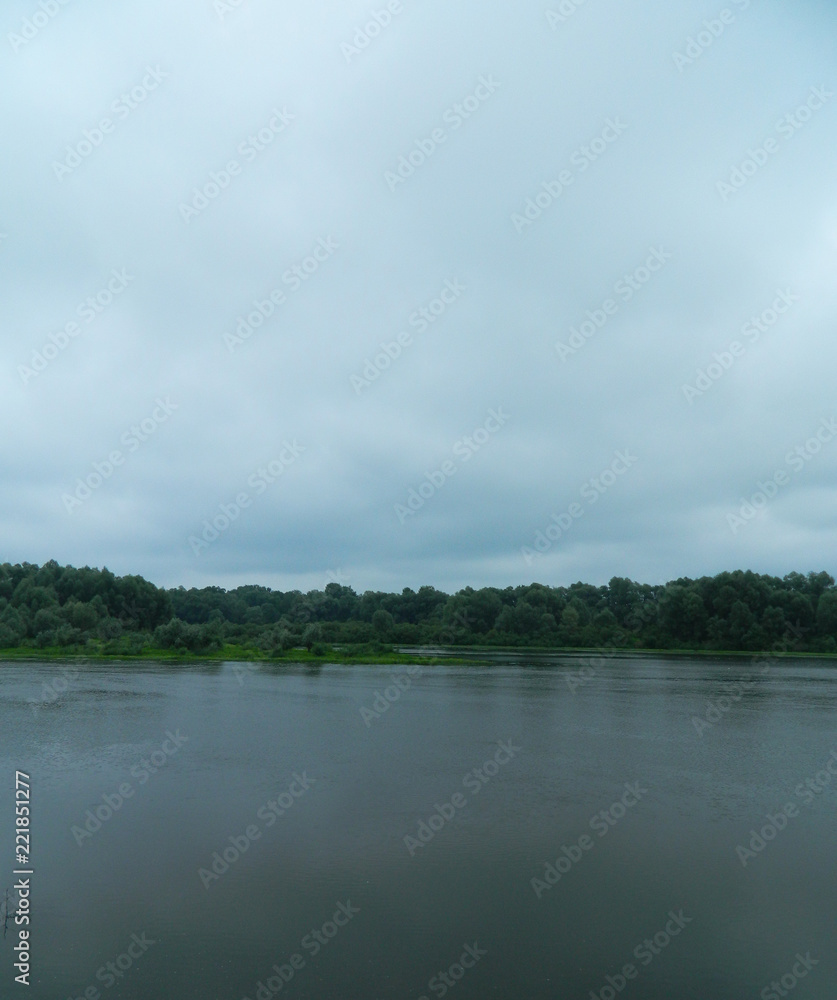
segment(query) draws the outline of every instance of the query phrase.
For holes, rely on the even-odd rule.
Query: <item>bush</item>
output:
[[[270,655],[276,655],[284,651],[292,646],[292,639],[290,634],[286,628],[272,628],[264,633],[258,643],[260,649]]]
[[[53,645],[54,632],[64,623],[56,612],[49,608],[43,608],[36,612],[33,619],[32,628],[39,646]],[[50,641],[41,641],[41,635],[50,636]]]
[[[21,638],[20,634],[15,631],[6,624],[0,622],[0,648],[10,649],[18,646]]]
[[[121,622],[117,619],[113,617],[105,617],[99,624],[97,629],[98,635],[101,639],[108,640],[119,638],[122,634],[123,630]]]
[[[85,640],[82,631],[67,624],[64,624],[55,631],[56,644],[63,647],[80,645]]]
[[[56,634],[54,630],[46,630],[38,633],[35,637],[35,645],[39,648],[45,648],[57,645]]]
[[[319,623],[315,623],[307,626],[303,632],[301,642],[304,647],[310,651],[315,643],[321,643],[323,639],[322,629]]]

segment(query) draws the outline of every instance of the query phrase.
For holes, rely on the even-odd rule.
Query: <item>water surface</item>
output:
[[[58,663],[0,663],[0,890],[13,883],[13,770],[30,772],[33,791],[32,1000],[88,996],[131,998],[416,998],[580,998],[754,998],[808,954],[817,962],[793,990],[796,998],[829,996],[836,981],[835,795],[826,765],[835,749],[834,670],[813,660],[756,666],[747,661],[611,658],[579,671],[590,661],[564,656],[546,661],[416,669],[348,666],[141,665],[89,666],[64,676]],[[14,995],[11,948],[18,936],[11,922],[2,946],[2,996]],[[789,803],[788,813],[752,849],[751,836]]]

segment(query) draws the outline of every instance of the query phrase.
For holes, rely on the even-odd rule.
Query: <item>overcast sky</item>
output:
[[[772,574],[836,568],[837,452],[837,190],[834,179],[837,13],[829,2],[590,0],[507,4],[306,0],[148,0],[144,4],[10,0],[2,10],[0,248],[2,460],[2,560],[104,566],[167,586],[246,583],[307,590],[337,580],[360,590],[608,581],[615,574],[651,583],[745,567]]]

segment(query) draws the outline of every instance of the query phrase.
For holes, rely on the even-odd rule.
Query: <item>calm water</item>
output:
[[[18,931],[11,922],[1,948],[0,996],[71,998],[312,998],[542,998],[757,998],[775,979],[800,999],[831,996],[837,983],[835,791],[826,765],[837,746],[834,669],[806,661],[763,669],[747,663],[614,659],[578,676],[585,661],[563,658],[549,662],[424,669],[380,717],[365,710],[406,668],[199,666],[87,667],[66,679],[57,664],[0,664],[0,891],[13,883],[13,770],[30,772],[33,798],[32,985],[27,991],[13,982],[12,953]],[[752,830],[767,826],[764,839],[751,842]],[[727,686],[752,677],[744,691]]]

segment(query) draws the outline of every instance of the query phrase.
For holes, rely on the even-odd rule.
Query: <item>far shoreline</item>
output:
[[[722,659],[763,661],[768,658],[784,661],[798,660],[837,661],[837,653],[792,651],[762,651],[683,649],[640,649],[628,647],[502,647],[484,646],[441,647],[435,646],[394,649],[390,652],[342,651],[337,648],[314,652],[299,648],[286,650],[282,655],[272,655],[248,648],[229,646],[220,650],[199,653],[186,650],[173,654],[171,649],[150,649],[138,654],[123,652],[81,651],[72,649],[19,647],[0,650],[0,662],[69,662],[78,664],[157,663],[175,664],[228,663],[307,665],[322,666],[327,664],[351,666],[492,666],[503,660],[512,661],[523,658],[544,659],[560,658],[605,660],[610,659],[649,660],[663,658],[690,659]]]

